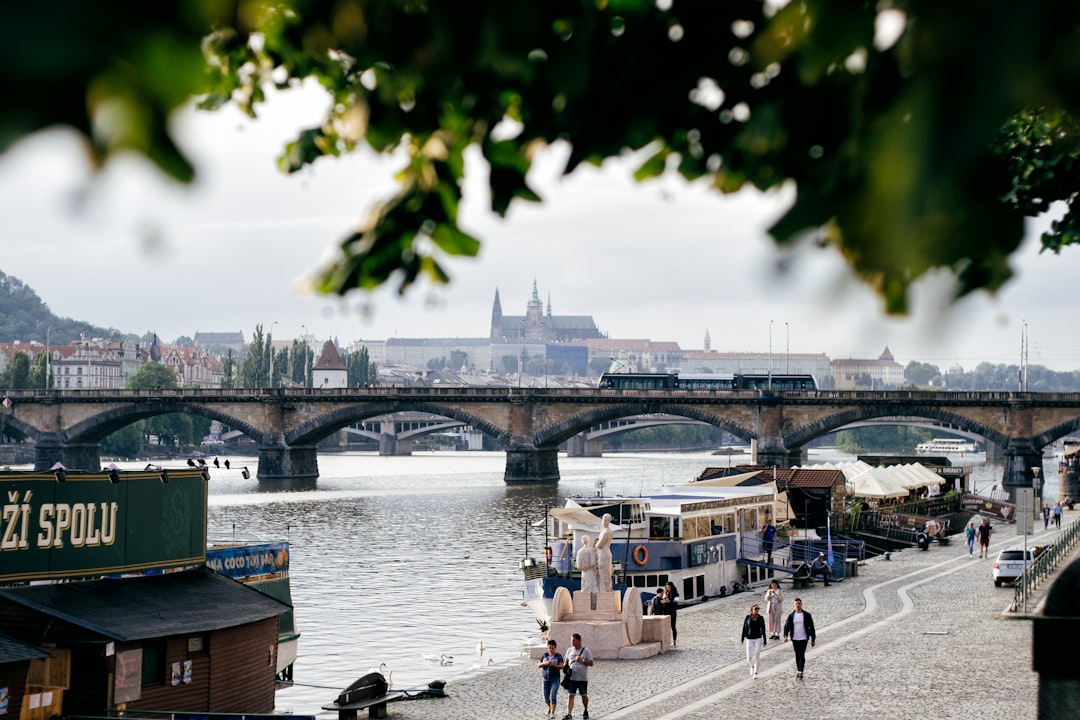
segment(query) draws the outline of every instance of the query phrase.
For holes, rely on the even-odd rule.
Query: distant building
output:
[[[332,341],[327,340],[318,359],[312,369],[312,388],[343,388],[348,387],[348,370],[337,349]]]
[[[718,352],[706,349],[701,351],[684,351],[681,371],[685,373],[712,373],[735,374],[739,373],[808,374],[813,375],[820,386],[823,380],[830,377],[832,371],[829,357],[823,353],[798,353]]]
[[[220,388],[224,375],[223,365],[220,358],[199,347],[163,346],[160,350],[160,362],[170,368],[176,376],[179,387],[193,387],[211,389]]]
[[[32,341],[28,343],[17,341],[12,343],[0,343],[0,373],[5,372],[16,354],[20,352],[24,353],[29,357],[31,368],[37,360],[38,355],[46,349],[44,345],[36,341]]]
[[[668,341],[653,341],[645,339],[617,339],[603,338],[583,341],[588,350],[588,362],[590,367],[599,367],[607,363],[603,371],[644,372],[665,372],[678,370],[682,362],[684,353],[676,342]]]
[[[194,343],[197,347],[201,347],[212,351],[224,353],[225,350],[232,349],[235,353],[243,350],[246,346],[243,334],[240,330],[235,332],[196,332],[194,338]]]
[[[550,296],[545,311],[541,303],[535,279],[531,297],[528,303],[525,316],[503,315],[498,289],[496,289],[491,318],[490,340],[494,343],[508,343],[529,341],[543,343],[566,343],[574,341],[602,338],[604,334],[600,332],[591,316],[583,315],[552,315]]]
[[[836,359],[831,361],[831,370],[836,389],[846,390],[858,388],[876,390],[897,388],[905,383],[904,367],[896,362],[887,345],[878,359]]]
[[[52,386],[57,389],[122,389],[143,363],[137,344],[132,340],[114,341],[84,337],[67,345],[59,346],[51,345],[49,363],[53,381]]]

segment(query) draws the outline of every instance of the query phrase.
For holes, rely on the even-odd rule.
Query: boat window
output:
[[[689,546],[689,567],[698,567],[707,564],[709,557],[708,545],[704,542],[699,543],[695,543]]]
[[[757,531],[760,527],[757,521],[757,517],[758,513],[756,508],[744,508],[741,510],[742,518],[742,531],[744,533]]]
[[[658,517],[652,517],[650,520],[650,537],[655,538],[667,538],[671,537],[671,523],[670,518]]]

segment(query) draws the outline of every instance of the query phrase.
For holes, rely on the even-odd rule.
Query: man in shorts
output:
[[[570,685],[567,689],[568,701],[566,714],[562,720],[572,720],[572,715],[575,694],[581,694],[583,710],[582,720],[589,720],[588,668],[594,665],[592,654],[588,649],[583,647],[580,634],[574,632],[571,636],[571,648],[567,653],[565,659],[571,670]]]
[[[977,534],[980,547],[980,558],[988,558],[990,538],[993,532],[988,520],[989,519],[983,518],[980,525],[977,530]]]

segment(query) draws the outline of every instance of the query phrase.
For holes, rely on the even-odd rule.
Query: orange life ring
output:
[[[649,555],[648,550],[644,545],[638,545],[633,552],[633,559],[636,565],[643,566],[647,564]]]

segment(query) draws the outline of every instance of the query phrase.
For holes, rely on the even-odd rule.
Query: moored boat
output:
[[[916,446],[916,453],[922,455],[939,455],[960,454],[980,451],[979,443],[973,441],[956,438],[932,438],[931,440],[920,443]]]
[[[289,570],[289,541],[264,540],[255,535],[246,533],[230,533],[226,535],[215,535],[208,532],[206,559],[207,567],[236,580],[278,600],[292,606]],[[277,665],[277,684],[279,688],[292,686],[293,678],[293,664],[297,658],[299,633],[296,629],[294,614],[291,610],[279,617]]]
[[[762,555],[758,532],[766,519],[775,520],[775,485],[771,482],[752,486],[738,486],[697,483],[666,487],[663,492],[646,497],[581,496],[568,498],[564,507],[550,509],[546,521],[545,559],[524,558],[519,565],[525,576],[523,601],[543,624],[550,621],[552,599],[557,587],[580,590],[580,577],[575,564],[576,553],[582,546],[584,537],[596,538],[605,514],[610,514],[613,533],[611,548],[616,588],[637,587],[646,601],[657,588],[671,581],[677,590],[681,604],[726,595],[744,578],[737,563],[743,556],[743,544],[750,546],[757,557]]]

